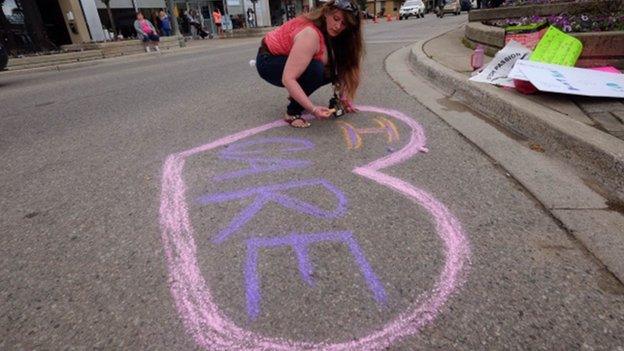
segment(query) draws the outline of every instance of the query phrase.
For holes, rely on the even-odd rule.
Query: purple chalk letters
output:
[[[314,144],[308,140],[296,138],[268,138],[266,139],[254,140],[242,143],[237,143],[222,151],[219,155],[221,159],[228,160],[244,161],[249,163],[249,168],[227,173],[214,177],[214,181],[220,181],[238,178],[254,174],[279,171],[280,170],[304,168],[311,165],[311,161],[306,160],[286,159],[261,157],[267,151],[257,146],[261,145],[272,144],[284,145],[283,148],[279,149],[279,153],[286,153],[290,154],[314,148]],[[254,148],[249,149],[250,146]]]
[[[347,199],[344,193],[326,179],[307,179],[267,185],[228,192],[206,195],[199,198],[198,203],[205,205],[253,198],[252,202],[232,219],[227,227],[220,230],[212,241],[217,244],[222,243],[245,226],[266,205],[272,202],[292,210],[317,218],[329,219],[341,217],[346,213]],[[245,273],[247,308],[248,315],[252,320],[257,318],[260,312],[260,286],[257,268],[259,249],[283,246],[291,246],[297,258],[301,279],[311,286],[315,286],[311,275],[313,271],[308,254],[308,246],[320,242],[338,242],[346,245],[361,271],[377,303],[385,303],[387,299],[385,290],[377,277],[352,233],[348,231],[300,234],[295,233],[279,237],[253,237],[247,240],[247,257],[245,265]],[[219,153],[220,158],[225,160],[242,161],[249,164],[248,168],[226,173],[215,177],[215,182],[244,177],[250,175],[289,169],[302,169],[312,164],[307,160],[273,158],[264,156],[268,152],[262,146],[276,143],[280,148],[276,150],[278,154],[285,153],[289,154],[314,148],[314,144],[308,140],[295,138],[269,138],[234,144]],[[335,208],[328,210],[288,194],[296,190],[311,187],[321,187],[332,193],[337,201]]]
[[[328,181],[323,179],[313,179],[302,181],[293,181],[279,184],[275,184],[254,188],[250,188],[238,191],[208,195],[200,197],[199,202],[204,205],[214,203],[219,203],[229,201],[238,200],[250,197],[254,197],[254,201],[233,219],[227,227],[219,232],[213,242],[219,244],[223,242],[231,235],[240,229],[249,221],[269,202],[275,202],[287,208],[312,216],[319,218],[336,218],[341,216],[345,213],[347,201],[345,195],[341,191]],[[318,186],[322,186],[334,194],[338,201],[336,208],[332,210],[325,210],[315,205],[287,195],[283,191],[299,188]]]
[[[312,287],[314,284],[311,275],[313,271],[307,249],[309,245],[319,242],[340,242],[347,245],[358,266],[363,274],[369,288],[372,292],[377,303],[385,303],[387,299],[385,290],[366,259],[364,253],[351,232],[344,231],[342,232],[334,232],[303,234],[298,234],[294,233],[288,236],[266,238],[264,237],[255,237],[247,240],[247,257],[245,267],[246,293],[247,303],[247,313],[251,320],[256,319],[260,311],[260,287],[257,269],[258,253],[260,248],[270,248],[282,246],[291,246],[296,254],[301,278]]]

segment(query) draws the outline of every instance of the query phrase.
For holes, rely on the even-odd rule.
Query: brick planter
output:
[[[624,0],[597,0],[589,2],[582,2],[560,3],[536,5],[529,5],[508,7],[504,7],[488,9],[477,9],[469,11],[469,22],[486,21],[491,20],[532,16],[543,16],[556,15],[564,13],[569,15],[586,13],[607,6],[605,5],[614,6],[619,5],[620,8],[624,8]]]
[[[610,32],[570,33],[583,42],[583,51],[577,63],[578,67],[594,67],[598,66],[611,65],[624,70],[624,31],[614,31]],[[503,28],[492,26],[488,26],[478,22],[471,22],[466,25],[464,43],[468,46],[473,48],[478,44],[486,45],[487,53],[491,55],[502,48],[504,46],[505,32]]]

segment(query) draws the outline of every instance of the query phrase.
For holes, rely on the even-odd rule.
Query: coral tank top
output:
[[[313,28],[317,33],[319,37],[319,49],[312,58],[316,60],[323,61],[323,58],[325,50],[325,43],[323,34],[311,21],[304,17],[301,16],[288,21],[265,35],[264,41],[271,54],[279,56],[288,56],[294,44],[294,37],[302,30],[308,27]]]

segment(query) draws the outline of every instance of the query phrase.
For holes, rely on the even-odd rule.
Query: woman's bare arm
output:
[[[310,28],[305,28],[295,36],[293,46],[286,62],[282,78],[282,82],[292,98],[296,100],[302,107],[309,111],[314,112],[315,106],[302,89],[297,80],[306,69],[310,63],[313,57],[319,48],[319,38],[317,32]],[[324,116],[322,113],[318,118]],[[330,115],[328,113],[326,117]]]

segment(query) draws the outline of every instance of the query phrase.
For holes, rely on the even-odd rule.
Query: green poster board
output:
[[[563,32],[555,27],[551,26],[550,27],[538,43],[533,53],[530,58],[530,61],[542,62],[567,66],[574,66],[576,62],[581,54],[583,47],[581,41],[574,37]]]

